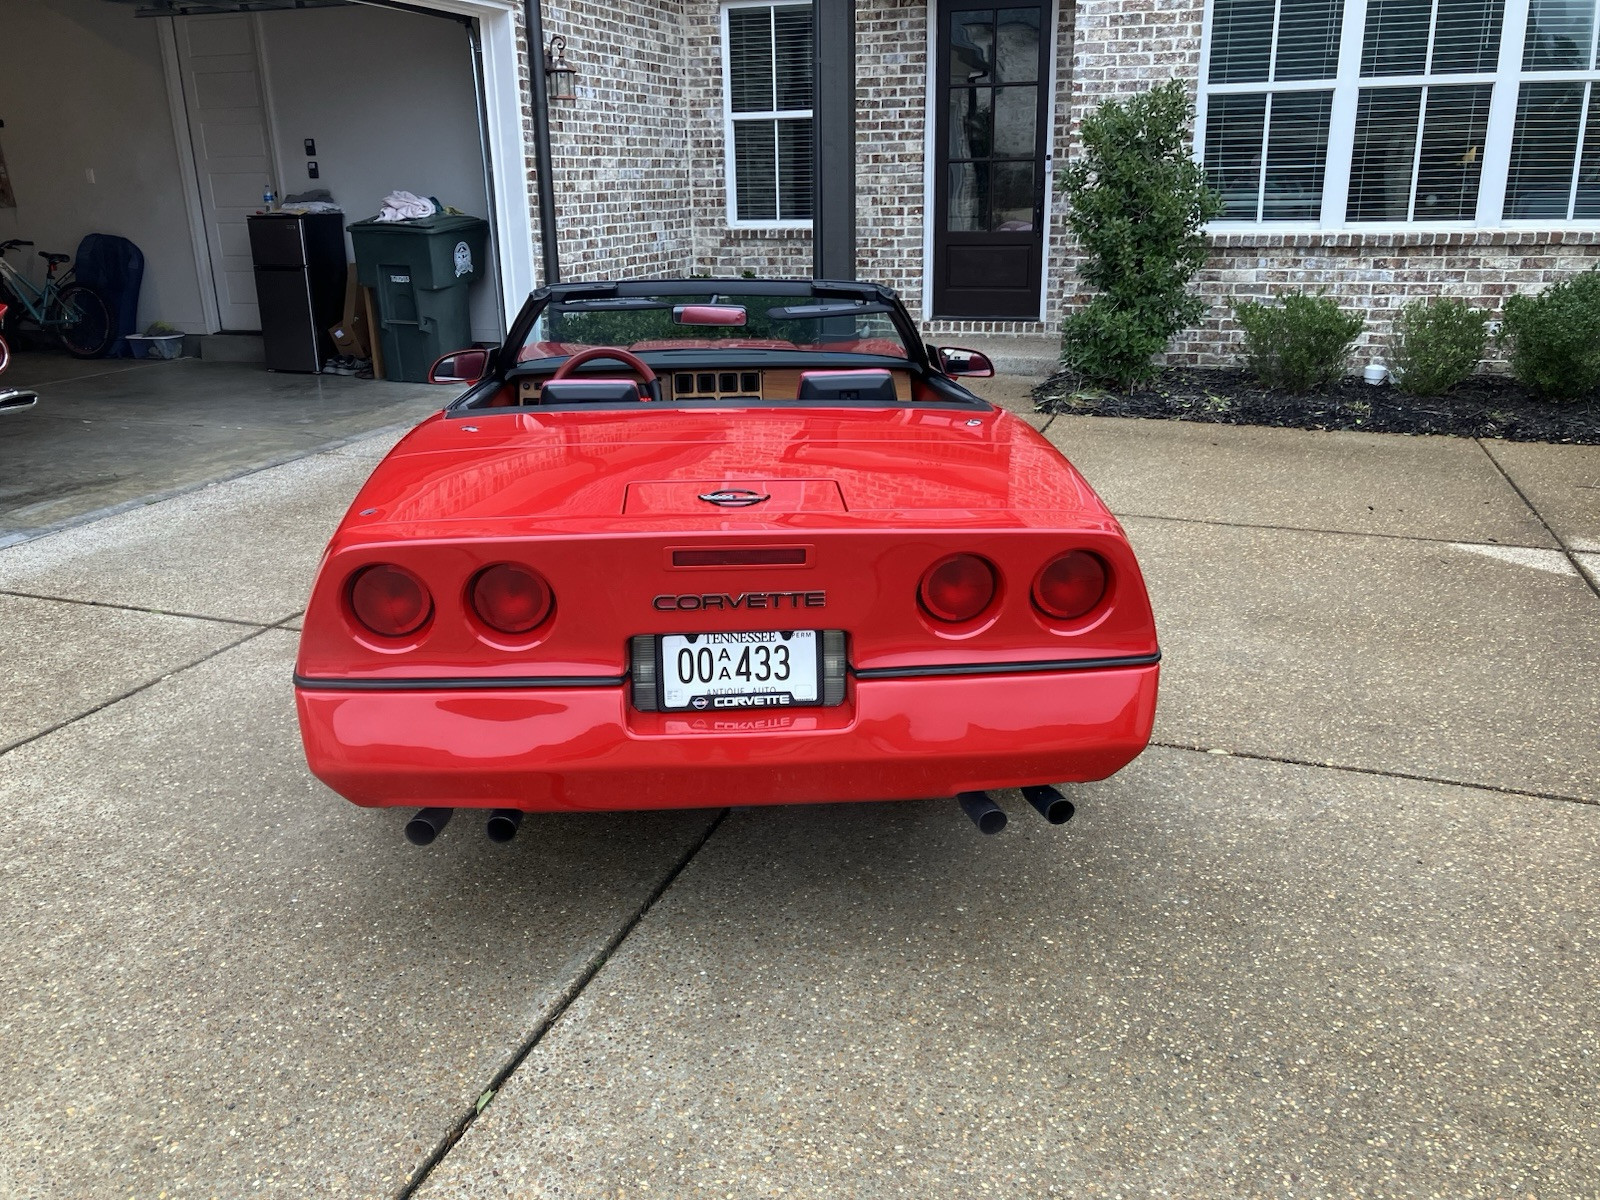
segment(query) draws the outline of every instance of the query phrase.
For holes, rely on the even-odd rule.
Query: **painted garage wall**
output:
[[[98,232],[128,237],[144,251],[146,267],[139,311],[141,326],[160,319],[187,330],[203,331],[204,322],[155,21],[135,19],[128,7],[99,0],[0,0],[0,136],[17,202],[16,209],[0,209],[0,241],[22,236],[37,246],[9,259],[38,281],[45,265],[35,255],[40,249],[72,254],[85,233]]]
[[[376,215],[386,194],[397,189],[434,197],[469,214],[489,218],[469,39],[465,27],[451,20],[391,10],[354,6],[262,13],[257,18],[283,196],[318,186],[328,189],[353,221]],[[474,338],[497,341],[501,334],[495,285],[482,278],[471,291]],[[315,139],[320,179],[307,177],[304,141]]]

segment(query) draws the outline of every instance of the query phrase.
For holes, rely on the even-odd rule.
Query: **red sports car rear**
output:
[[[542,402],[456,406],[412,431],[372,474],[328,548],[307,611],[295,683],[308,761],[316,775],[356,804],[569,811],[920,798],[1108,777],[1144,749],[1154,719],[1159,653],[1144,581],[1122,530],[1079,474],[1026,422],[975,399],[924,365],[867,366],[848,353],[819,402],[590,400],[629,379],[590,379],[570,394],[546,382]],[[857,376],[903,368],[908,399],[852,401]],[[469,395],[504,398],[522,367],[504,368]]]

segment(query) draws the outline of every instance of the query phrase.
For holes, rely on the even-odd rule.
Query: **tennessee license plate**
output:
[[[817,630],[665,635],[660,638],[662,709],[703,711],[815,705],[819,702],[820,637]]]

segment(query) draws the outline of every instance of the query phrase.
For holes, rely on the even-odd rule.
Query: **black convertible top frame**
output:
[[[513,322],[504,344],[498,349],[490,365],[490,373],[502,375],[516,366],[515,351],[526,341],[536,319],[548,304],[613,297],[618,299],[670,295],[703,295],[709,292],[726,291],[737,294],[786,296],[882,303],[891,309],[890,318],[908,348],[908,363],[926,370],[931,366],[924,343],[895,291],[880,284],[838,280],[774,280],[735,278],[666,278],[659,279],[557,283],[533,291]]]

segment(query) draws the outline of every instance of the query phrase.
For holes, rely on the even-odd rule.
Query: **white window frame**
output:
[[[1320,220],[1314,221],[1269,221],[1215,220],[1206,227],[1211,233],[1284,233],[1340,231],[1371,233],[1460,233],[1491,230],[1555,230],[1600,228],[1600,219],[1502,220],[1520,85],[1524,82],[1600,82],[1600,70],[1523,72],[1522,62],[1530,0],[1505,0],[1496,71],[1470,74],[1360,77],[1368,0],[1345,0],[1338,62],[1334,79],[1208,84],[1214,0],[1205,0],[1204,29],[1196,110],[1194,159],[1204,164],[1208,100],[1211,95],[1333,91]],[[1363,89],[1485,84],[1493,84],[1475,216],[1471,221],[1374,222],[1345,220],[1359,92]],[[1597,13],[1591,37],[1600,37],[1600,17]],[[1271,55],[1276,58],[1275,27]]]
[[[729,13],[734,9],[790,7],[805,4],[813,9],[813,34],[815,38],[815,0],[729,0],[721,5],[719,17],[720,26],[724,138],[724,176],[727,225],[731,229],[785,230],[812,230],[814,220],[742,220],[738,217],[734,127],[737,121],[768,121],[805,118],[812,121],[813,139],[815,135],[814,108],[734,113],[732,103]]]

